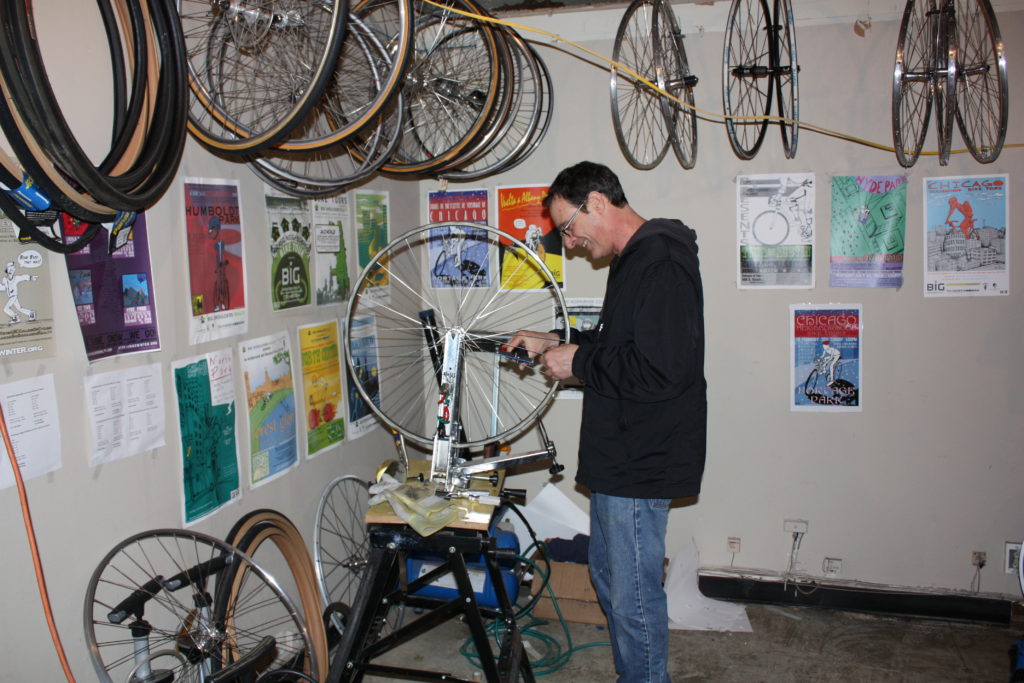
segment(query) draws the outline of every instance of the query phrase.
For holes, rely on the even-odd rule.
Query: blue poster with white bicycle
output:
[[[923,288],[925,297],[1009,296],[1009,270],[1008,175],[979,176],[935,177],[923,179],[925,268]]]
[[[815,185],[813,173],[785,173],[737,176],[737,287],[741,289],[813,289],[815,282],[814,260],[815,234]]]
[[[429,230],[428,253],[429,279],[431,287],[435,289],[489,287],[493,276],[491,264],[490,241],[485,230],[466,223],[450,223]]]
[[[790,365],[791,387],[790,410],[797,411],[841,412],[858,412],[862,410],[862,308],[860,304],[833,304],[818,306],[794,303],[790,308]]]

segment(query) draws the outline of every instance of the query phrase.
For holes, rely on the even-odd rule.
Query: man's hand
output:
[[[513,353],[516,348],[524,349],[527,358],[533,360],[552,347],[557,346],[559,342],[559,336],[555,333],[521,330],[516,332],[502,348],[506,352]]]
[[[543,353],[541,361],[545,369],[541,371],[556,380],[562,380],[567,379],[573,376],[572,365],[574,356],[579,345],[574,344],[565,344],[552,347]]]

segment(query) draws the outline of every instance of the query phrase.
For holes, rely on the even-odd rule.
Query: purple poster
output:
[[[73,299],[82,332],[87,358],[92,361],[116,355],[159,350],[160,346],[151,271],[145,214],[138,214],[129,241],[111,254],[107,251],[108,231],[102,228],[83,250],[65,255]],[[62,218],[65,240],[72,241],[82,234],[86,226],[65,214]]]

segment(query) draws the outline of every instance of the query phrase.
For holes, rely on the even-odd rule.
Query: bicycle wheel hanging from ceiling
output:
[[[989,0],[956,0],[957,77],[956,96],[956,121],[967,148],[979,163],[991,163],[998,157],[1004,144],[1007,128],[1009,100],[1005,48],[994,13]]]
[[[340,0],[317,2],[286,0],[255,4],[210,2],[206,0],[178,0],[178,8],[188,54],[189,84],[192,94],[189,116],[189,130],[197,140],[215,151],[228,154],[251,154],[283,140],[306,116],[319,99],[335,68],[342,45],[347,16],[347,3]]]
[[[751,160],[760,149],[771,120],[774,101],[786,158],[793,158],[796,153],[799,127],[798,116],[798,81],[799,69],[792,9],[789,0],[773,0],[771,7],[768,0],[733,0],[728,15],[724,41],[722,82],[723,102],[727,135],[734,152],[740,159]]]
[[[459,427],[452,441],[456,448],[472,448],[508,439],[531,425],[552,397],[557,385],[532,365],[520,370],[519,363],[501,356],[500,345],[519,329],[550,330],[567,320],[561,287],[538,253],[493,227],[473,224],[440,223],[421,226],[396,239],[375,254],[360,276],[347,309],[345,321],[346,359],[356,392],[349,395],[351,411],[370,410],[388,425],[421,446],[431,448],[440,420],[449,420]],[[439,374],[446,347],[449,353],[460,353],[461,382],[455,416],[438,406],[438,396],[455,390]],[[556,231],[551,231],[545,240],[559,239]]]
[[[627,8],[620,22],[614,43],[610,76],[611,113],[614,132],[621,151],[631,165],[641,170],[648,170],[657,166],[667,153],[670,142],[669,123],[664,114],[661,95],[635,77],[641,77],[663,89],[665,85],[664,70],[659,68],[659,58],[664,65],[665,59],[655,56],[661,46],[654,42],[654,16],[663,0],[634,0]]]
[[[659,97],[669,130],[671,144],[677,160],[684,169],[691,169],[696,165],[697,143],[697,121],[693,91],[699,79],[691,73],[685,51],[683,37],[671,5],[661,0],[654,15],[652,31],[657,71],[665,83],[664,88],[674,99],[663,96]]]
[[[195,531],[163,529],[139,533],[120,542],[100,561],[87,586],[84,608],[85,638],[98,680],[107,683],[150,680],[201,681],[215,680],[253,680],[261,673],[287,667],[313,651],[306,623],[277,582],[247,556],[231,545]],[[229,589],[234,594],[230,609],[218,615],[215,603]],[[245,581],[231,588],[225,584],[229,569],[232,576],[245,576]]]
[[[414,3],[415,19],[413,54],[402,88],[406,109],[399,147],[391,161],[382,167],[383,172],[399,175],[428,174],[452,162],[482,135],[497,106],[511,107],[511,99],[508,94],[511,57],[503,36],[489,24],[452,10],[481,14],[482,10],[468,0],[451,0],[443,7],[420,1]]]
[[[892,126],[895,152],[900,165],[910,167],[916,162],[922,150],[931,116],[933,99],[933,84],[932,79],[934,38],[933,33],[937,31],[937,23],[933,19],[932,4],[927,0],[909,0],[905,6],[898,36],[892,86]]]
[[[507,36],[513,59],[513,97],[512,106],[503,125],[495,130],[497,134],[484,145],[464,159],[459,161],[437,174],[442,178],[461,181],[474,180],[510,170],[524,161],[540,143],[547,131],[553,111],[551,78],[545,63],[531,46],[513,31],[508,31]]]

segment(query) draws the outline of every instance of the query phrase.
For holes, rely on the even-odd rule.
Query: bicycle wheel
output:
[[[947,165],[952,146],[953,121],[955,117],[957,76],[957,48],[955,7],[944,0],[940,0],[940,8],[935,43],[933,75],[934,89],[934,102],[938,143],[938,154],[940,165]]]
[[[477,179],[508,170],[515,163],[521,161],[524,150],[535,140],[537,129],[541,124],[542,117],[549,118],[551,113],[549,76],[543,63],[529,45],[516,33],[507,30],[506,37],[513,56],[512,105],[504,124],[495,130],[496,134],[490,141],[464,160],[452,164],[451,168],[438,173],[439,177],[458,180]]]
[[[84,621],[86,641],[98,679],[105,683],[152,680],[205,681],[215,672],[231,680],[295,658],[312,649],[308,630],[298,611],[272,577],[237,548],[198,532],[174,529],[162,529],[135,534],[115,546],[98,565],[89,582],[85,596]],[[230,616],[231,626],[215,618],[213,604],[223,587],[224,570],[229,567],[244,569],[248,577]]]
[[[452,378],[440,378],[442,353],[460,353],[460,387],[446,399],[453,404],[442,410],[460,428],[452,443],[459,447],[475,447],[509,438],[529,426],[551,399],[556,386],[534,366],[520,371],[519,364],[499,356],[499,345],[519,329],[550,330],[557,319],[566,320],[562,290],[546,265],[521,242],[490,226],[456,223],[436,223],[419,227],[396,239],[375,255],[361,274],[345,315],[346,361],[359,396],[382,421],[416,443],[430,448],[438,428],[438,398]],[[460,265],[459,273],[443,279],[430,277],[438,254],[455,233],[461,238],[454,261]]]
[[[772,49],[773,41],[770,36],[771,17],[767,0],[733,0],[727,19],[723,58],[723,101],[727,134],[734,152],[740,159],[747,160],[754,158],[762,143],[769,123],[766,117],[771,114],[774,90]]]
[[[399,146],[392,160],[381,168],[384,172],[400,175],[428,173],[443,167],[459,156],[483,134],[496,106],[503,101],[508,105],[507,90],[510,86],[507,76],[510,65],[508,48],[504,41],[490,25],[456,13],[452,9],[480,13],[480,9],[466,0],[451,0],[442,10],[419,2],[414,35],[413,56],[402,88],[406,105],[405,122]]]
[[[908,0],[905,7],[898,38],[892,85],[892,123],[895,152],[900,165],[909,168],[915,164],[922,150],[931,115],[934,86],[932,79],[932,53],[938,21],[932,0]]]
[[[658,165],[667,153],[670,142],[669,130],[663,111],[663,98],[659,93],[637,79],[629,70],[664,89],[664,71],[659,69],[656,54],[661,46],[655,46],[653,29],[654,15],[660,4],[659,0],[634,0],[627,9],[618,27],[613,50],[613,64],[610,74],[610,95],[613,128],[620,148],[629,163],[640,170],[648,170]]]
[[[988,0],[957,0],[956,4],[958,79],[956,93],[956,119],[964,142],[975,159],[981,163],[991,163],[999,156],[1006,136],[1008,116],[1008,85],[1005,50],[995,15]]]
[[[248,513],[238,520],[226,536],[225,541],[253,559],[259,556],[259,565],[274,576],[286,593],[298,596],[300,610],[307,626],[311,648],[291,654],[283,653],[272,669],[283,668],[302,671],[315,676],[329,668],[329,658],[327,636],[321,614],[319,593],[313,562],[301,534],[288,518],[275,510],[259,509]],[[228,567],[223,574],[223,588],[214,599],[214,619],[223,622],[228,633],[240,627],[236,617],[239,611],[253,609],[253,605],[247,601],[247,585],[252,580],[246,567]]]
[[[766,246],[775,246],[783,243],[789,235],[789,221],[782,213],[771,208],[759,214],[753,221],[751,225],[751,234],[759,244]]]
[[[312,3],[299,0],[249,0],[242,2],[223,3],[206,0],[177,0],[188,56],[189,84],[193,94],[189,114],[189,130],[197,140],[213,150],[230,154],[252,153],[268,147],[282,140],[301,122],[320,97],[337,64],[347,17],[347,1],[334,0]]]
[[[796,39],[791,0],[774,0],[774,14],[775,28],[773,33],[776,44],[773,53],[775,61],[773,68],[774,79],[778,101],[779,122],[785,156],[790,159],[795,157],[797,148],[799,129],[799,102],[798,79],[799,69],[797,57]]]
[[[694,88],[698,79],[691,74],[684,46],[683,37],[671,5],[664,0],[658,0],[658,10],[654,16],[654,43],[660,46],[656,51],[657,68],[667,93],[681,101],[682,105],[667,97],[661,97],[662,108],[670,135],[671,144],[677,160],[684,169],[691,169],[695,166],[697,147],[697,119],[694,107]]]
[[[322,600],[324,607],[339,602],[351,608],[368,559],[369,549],[365,520],[368,507],[368,482],[350,475],[336,478],[325,489],[318,504],[314,540],[315,566]],[[341,615],[332,612],[331,618],[337,632],[344,632],[344,624]]]

